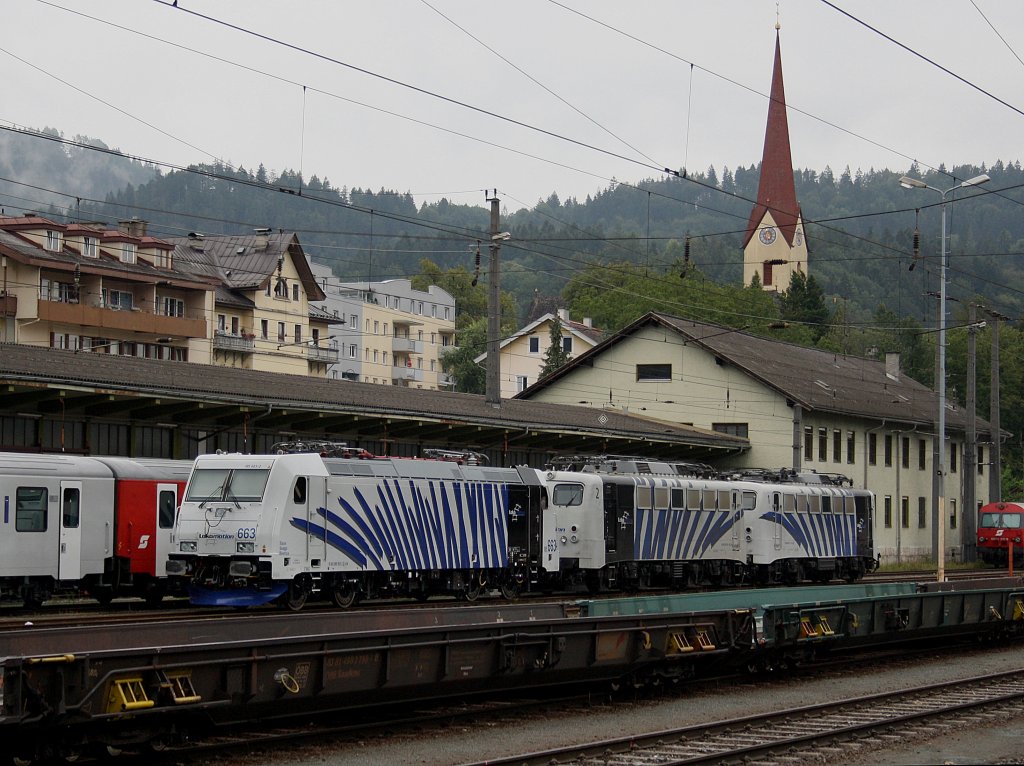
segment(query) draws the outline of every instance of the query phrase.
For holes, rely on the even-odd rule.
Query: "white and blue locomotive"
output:
[[[524,590],[551,591],[586,585],[591,591],[843,579],[854,581],[875,567],[871,537],[872,493],[839,485],[826,476],[784,474],[712,478],[691,465],[626,458],[565,459],[547,469],[489,467],[444,460],[393,458],[324,458],[317,454],[201,455],[196,462],[176,521],[167,574],[187,578],[196,603],[248,605],[276,600],[298,610],[311,595],[330,599],[343,608],[362,598],[448,594],[471,600],[492,589],[511,599]]]

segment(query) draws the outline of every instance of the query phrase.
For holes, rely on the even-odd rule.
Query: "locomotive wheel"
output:
[[[506,581],[500,587],[501,596],[507,600],[515,600],[518,598],[520,591],[520,585],[514,582]]]
[[[331,592],[332,603],[339,608],[346,609],[354,605],[358,599],[358,594],[355,587],[348,583],[343,583],[334,586]]]
[[[281,597],[283,606],[291,611],[300,611],[304,606],[308,597],[308,593],[300,584],[293,582],[289,587],[286,593]]]
[[[469,602],[474,602],[479,598],[483,591],[483,586],[476,577],[473,579],[468,586],[463,592],[464,599]]]

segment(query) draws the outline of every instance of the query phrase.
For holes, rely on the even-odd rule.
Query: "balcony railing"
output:
[[[205,319],[194,319],[158,314],[136,307],[129,311],[60,301],[39,300],[36,307],[37,316],[40,321],[77,325],[95,330],[120,330],[180,338],[207,338],[207,323]]]
[[[334,363],[338,362],[340,357],[339,350],[334,347],[309,346],[308,351],[308,361],[315,362]]]
[[[215,333],[213,341],[213,346],[215,350],[220,350],[247,353],[253,353],[255,346],[255,339],[253,336],[238,334],[232,334],[217,330]]]
[[[404,366],[392,366],[392,379],[400,381],[409,381],[422,382],[424,378],[422,369]]]
[[[402,336],[393,336],[392,350],[397,353],[411,353],[422,354],[423,341],[415,340]]]

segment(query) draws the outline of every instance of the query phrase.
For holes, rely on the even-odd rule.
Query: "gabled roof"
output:
[[[560,320],[563,330],[568,331],[571,335],[584,339],[591,345],[598,343],[605,336],[602,331],[579,322]],[[536,329],[555,319],[555,314],[547,313],[531,322],[510,336],[500,342],[499,349],[503,349],[518,339],[533,334]],[[486,358],[486,352],[473,359],[478,363]]]
[[[251,291],[262,289],[277,271],[279,258],[290,256],[309,301],[321,301],[326,297],[312,273],[308,261],[294,232],[269,231],[242,235],[193,235],[188,237],[168,239],[175,245],[174,260],[180,267],[204,276],[216,278],[230,291]]]
[[[766,213],[770,212],[786,241],[792,247],[797,222],[801,215],[796,196],[783,80],[780,43],[777,31],[774,65],[757,199],[749,220],[743,244],[744,249],[761,223]]]
[[[586,352],[519,394],[516,398],[528,398],[543,388],[556,385],[559,379],[580,367],[591,366],[610,347],[626,341],[642,329],[653,325],[667,329],[711,354],[722,363],[733,366],[806,410],[912,425],[932,426],[936,420],[938,400],[935,392],[902,373],[895,377],[887,375],[885,362],[806,347],[760,337],[739,330],[693,321],[651,311],[605,341]],[[951,407],[947,412],[947,427],[951,430],[965,430],[967,418],[961,407]],[[990,425],[979,417],[976,422],[979,433]]]

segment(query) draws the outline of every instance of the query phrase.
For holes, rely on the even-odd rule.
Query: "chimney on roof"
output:
[[[593,322],[592,318],[588,317],[584,317],[583,320],[583,325],[588,328],[593,328]]]
[[[557,310],[557,314],[560,321],[564,323],[569,321],[569,313],[568,309],[561,308]]]
[[[141,220],[134,216],[132,219],[118,221],[118,230],[131,236],[140,238],[146,236],[148,223],[147,221]]]
[[[255,248],[258,250],[265,250],[269,243],[269,237],[272,231],[272,229],[268,227],[263,227],[254,229],[256,236]]]
[[[190,232],[188,235],[189,244],[190,248],[196,251],[201,252],[205,250],[204,234],[196,232]]]
[[[900,381],[900,354],[897,352],[886,352],[885,357],[885,371],[887,377],[895,381]]]

